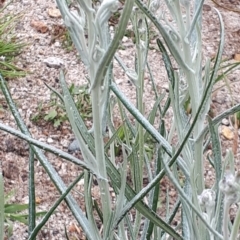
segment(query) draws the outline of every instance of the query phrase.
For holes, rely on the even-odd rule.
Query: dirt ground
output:
[[[35,123],[30,119],[37,112],[41,103],[45,108],[50,100],[50,90],[43,84],[45,83],[59,90],[60,86],[58,78],[59,70],[46,64],[50,57],[57,57],[68,70],[67,77],[67,82],[77,84],[87,84],[85,77],[87,73],[83,65],[80,61],[74,49],[70,51],[63,47],[62,40],[63,22],[56,9],[56,3],[52,0],[13,0],[4,12],[14,14],[18,12],[24,14],[16,27],[16,37],[28,43],[21,54],[16,60],[16,64],[30,73],[25,77],[8,81],[8,86],[21,115],[34,138],[67,151],[70,143],[74,137],[70,125],[66,122],[56,129],[50,122],[42,121]],[[216,55],[219,38],[219,23],[215,8],[221,12],[225,25],[225,41],[224,56],[230,59],[240,53],[240,4],[238,0],[215,0],[219,5],[210,0],[206,0],[203,9],[203,56],[212,57]],[[0,159],[3,165],[5,190],[6,193],[14,189],[15,193],[11,201],[17,203],[28,203],[28,144],[0,130]],[[72,239],[84,239],[80,229],[64,202],[50,219],[39,235],[37,239],[64,239],[64,225]],[[216,90],[213,95],[213,108],[216,115],[240,101],[239,95],[240,91],[239,75],[240,71],[239,70],[227,77],[231,91],[226,87]],[[50,209],[59,194],[37,160],[35,177],[36,185],[36,195],[39,211]],[[76,166],[60,159],[51,154],[45,153],[67,185],[79,174],[80,169]],[[157,84],[159,92],[165,91],[167,87],[167,79],[164,73],[161,57],[153,47],[150,54],[149,62],[153,69],[153,74],[157,80]],[[132,102],[135,102],[133,91],[134,87],[130,85],[122,70],[118,69],[115,73],[115,78],[118,85]],[[133,42],[125,37],[122,44],[126,46],[117,53],[125,60],[125,64],[130,67],[133,63],[134,56],[133,51]],[[6,109],[0,115],[0,121],[8,126],[16,127],[14,120],[7,108],[6,103],[1,93],[0,102]],[[146,111],[152,107],[152,91],[150,81],[146,75],[144,99],[146,106]],[[18,223],[14,223],[14,232],[11,239],[27,239],[27,227]],[[224,156],[227,149],[232,148],[233,140],[229,140],[221,134]],[[78,192],[84,187],[81,182],[75,188],[74,195],[81,206],[84,199]],[[221,133],[224,126],[233,131],[230,120],[225,118],[219,129]],[[239,144],[235,155],[236,167],[240,164]],[[211,170],[206,175],[206,181],[211,181]],[[97,198],[97,188],[92,190]],[[154,38],[151,43],[155,45]],[[175,191],[170,192],[173,196]],[[238,139],[240,134],[238,129]]]

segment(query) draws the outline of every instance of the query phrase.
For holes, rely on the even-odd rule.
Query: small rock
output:
[[[162,88],[166,90],[166,92],[169,92],[169,84],[165,83],[162,85]]]
[[[50,143],[48,144],[53,143],[53,139],[49,137],[47,140],[47,143]]]
[[[236,53],[235,55],[234,53],[234,60],[239,62],[240,60],[240,54]]]
[[[55,47],[60,47],[61,46],[60,42],[56,41],[54,44]]]
[[[124,50],[119,50],[119,53],[122,57],[127,56],[129,57],[129,52]]]
[[[42,142],[46,142],[47,141],[43,138],[39,138],[38,141]]]
[[[70,144],[68,147],[68,151],[72,152],[75,151],[79,151],[80,150],[79,143],[77,139],[76,139],[71,143]]]
[[[122,39],[122,43],[123,41],[124,43],[128,41],[128,37],[124,36]]]
[[[222,124],[226,126],[229,126],[229,120],[225,118],[222,120]]]
[[[48,15],[53,18],[60,18],[61,17],[61,13],[60,13],[59,9],[55,8],[49,8],[47,11]]]
[[[62,139],[61,138],[60,143],[64,148],[68,148],[69,144],[69,141],[66,139]]]
[[[59,68],[64,65],[64,63],[62,59],[55,57],[50,57],[42,61],[49,67],[52,68]]]
[[[203,4],[203,10],[206,11],[211,11],[211,6],[206,4]]]
[[[28,0],[22,0],[22,4],[25,5],[29,5],[30,3],[30,1]]]
[[[81,185],[79,186],[84,185],[84,179],[82,179],[78,182],[78,185]]]
[[[44,22],[32,20],[30,24],[31,26],[31,27],[35,28],[38,32],[45,33],[49,30],[48,27]]]
[[[228,127],[227,126],[223,126],[222,129],[222,134],[226,139],[231,140],[233,139],[234,135],[233,131]]]

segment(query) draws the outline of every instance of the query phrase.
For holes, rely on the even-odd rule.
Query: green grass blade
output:
[[[5,208],[4,212],[7,214],[15,213],[23,211],[28,209],[28,204],[5,204]]]

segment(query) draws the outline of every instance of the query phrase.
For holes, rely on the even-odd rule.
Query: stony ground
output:
[[[16,27],[17,38],[29,43],[23,50],[22,54],[15,60],[18,66],[28,71],[28,76],[8,81],[8,86],[21,115],[29,129],[33,137],[41,141],[46,142],[67,151],[69,144],[74,137],[69,124],[65,122],[56,129],[52,123],[44,121],[34,122],[30,119],[38,113],[41,105],[46,110],[51,99],[50,91],[44,83],[60,90],[58,77],[60,71],[50,63],[52,57],[56,57],[67,70],[67,83],[86,84],[86,72],[74,49],[68,51],[67,40],[63,46],[64,29],[63,22],[57,10],[55,1],[35,0],[13,0],[4,13],[21,13],[22,17]],[[224,52],[224,56],[230,59],[237,58],[240,53],[240,5],[238,0],[219,0],[217,6],[212,0],[206,0],[203,9],[203,42],[204,50],[203,55],[213,57],[216,53],[219,37],[219,23],[214,7],[218,9],[222,14],[226,29],[226,42]],[[14,189],[15,193],[11,201],[17,203],[26,203],[28,199],[27,185],[28,173],[28,145],[4,132],[0,131],[0,158],[2,162],[4,173],[5,189],[6,193]],[[51,218],[39,235],[37,239],[64,239],[64,225],[72,239],[84,239],[78,226],[65,204],[62,204]],[[231,92],[228,87],[217,88],[213,95],[213,109],[216,114],[230,107],[234,103],[240,103],[239,93],[240,91],[239,70],[227,77]],[[38,161],[36,161],[36,194],[38,205],[38,210],[47,210],[58,197],[58,193]],[[74,165],[61,160],[47,152],[46,155],[64,180],[67,185],[79,174],[80,169]],[[165,91],[167,87],[167,80],[162,67],[159,63],[161,59],[158,53],[153,47],[150,53],[149,63],[153,68],[153,74],[156,78],[159,92]],[[221,137],[223,144],[223,155],[227,148],[233,148],[233,127],[229,119],[225,119],[220,127]],[[115,73],[116,81],[119,86],[126,94],[134,103],[134,87],[130,85],[122,70],[117,69]],[[134,58],[132,41],[124,37],[123,45],[126,46],[118,52],[127,65],[131,66]],[[1,93],[0,102],[5,109],[0,115],[0,121],[12,127],[16,127],[14,120],[7,108],[6,103]],[[16,222],[12,239],[24,239],[28,236],[26,227]],[[144,94],[147,112],[152,106],[152,92],[150,83],[147,76],[145,86],[146,91]],[[76,188],[74,194],[81,206],[83,200],[82,196],[76,192],[83,188],[80,182]],[[235,154],[236,164],[238,168],[240,161],[239,146]],[[211,170],[205,177],[211,181]],[[97,188],[92,190],[97,198]],[[224,6],[231,9],[230,11],[219,6]],[[154,38],[151,43],[154,47]],[[174,192],[169,191],[174,197]]]

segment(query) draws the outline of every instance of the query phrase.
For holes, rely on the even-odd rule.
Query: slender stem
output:
[[[228,230],[228,222],[229,218],[228,214],[229,214],[230,203],[225,199],[224,204],[224,208],[223,223],[223,238],[224,240],[228,240],[229,239]]]
[[[35,197],[35,191],[34,174],[34,153],[32,148],[30,146],[29,157],[29,234],[32,232],[35,227],[36,221],[35,217],[36,215]]]
[[[238,210],[236,214],[236,217],[235,217],[233,226],[230,237],[230,240],[234,240],[238,238],[237,237],[240,225],[240,207],[238,207]]]
[[[144,77],[145,63],[146,49],[143,49],[143,44],[142,42],[144,41],[144,44],[146,44],[146,33],[140,34],[140,30],[138,25],[141,20],[143,26],[144,24],[144,17],[143,19],[140,13],[140,16],[136,13],[134,17],[134,27],[136,39],[137,62],[137,73],[138,77],[137,92],[137,107],[140,113],[144,115],[143,93],[144,85]],[[136,192],[138,192],[142,189],[143,183],[143,177],[144,149],[144,129],[142,125],[138,123],[138,139],[137,137],[138,145],[138,161],[136,164],[139,170],[136,181],[134,181],[138,184],[135,186],[136,190]],[[137,210],[134,228],[134,235],[137,240],[138,236],[138,235],[141,223],[141,214]],[[140,28],[144,28],[142,25]],[[144,40],[141,39],[145,38]]]
[[[104,225],[107,224],[108,220],[110,219],[111,209],[111,205],[109,189],[108,182],[106,181],[107,177],[105,158],[104,151],[104,145],[102,133],[102,121],[101,114],[100,99],[101,85],[100,87],[98,83],[97,85],[94,89],[93,88],[91,93],[92,101],[93,122],[94,126],[94,139],[95,143],[96,159],[98,168],[100,175],[104,177],[100,179],[98,179],[98,182],[100,190],[101,199],[103,210],[103,221]]]
[[[90,175],[89,171],[85,170],[84,171],[84,193],[86,214],[92,227],[93,227],[95,231],[98,231],[94,217],[93,210],[93,202],[91,193],[92,179],[92,175]]]

